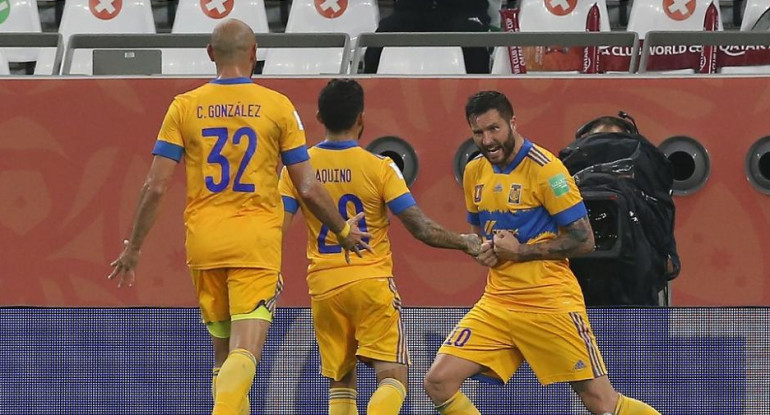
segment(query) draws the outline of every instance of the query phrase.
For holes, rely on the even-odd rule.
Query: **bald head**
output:
[[[228,19],[219,24],[214,28],[211,39],[210,44],[213,60],[218,64],[239,64],[250,61],[251,55],[256,43],[255,34],[249,26],[240,20],[234,19]]]

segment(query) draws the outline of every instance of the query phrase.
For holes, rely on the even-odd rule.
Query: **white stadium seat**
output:
[[[531,0],[520,0],[520,12],[519,16],[520,32],[573,31],[585,31],[588,12],[595,3],[599,7],[600,17],[600,31],[610,31],[609,17],[606,0]]]
[[[156,33],[150,0],[66,0],[59,30],[63,38],[63,43],[66,47],[70,36],[76,34],[92,34],[109,33],[113,34],[128,33]],[[71,74],[92,74],[92,50],[76,50],[73,56]],[[53,63],[55,53],[47,50],[41,53],[35,69],[35,74],[54,74]]]
[[[319,33],[340,32],[350,34],[352,48],[355,44],[360,33],[375,32],[379,22],[379,8],[376,0],[326,0],[322,2],[317,2],[313,0],[293,0],[285,33]],[[343,51],[339,48],[298,48],[296,49],[268,49],[263,74],[318,74],[339,73]]]
[[[4,2],[0,2],[0,9],[0,15],[7,13],[5,21],[0,19],[0,33],[21,32],[41,32],[41,23],[36,0],[7,0]],[[11,62],[26,62],[37,61],[39,51],[36,48],[24,49],[11,48],[2,50],[7,60]]]
[[[638,33],[639,39],[643,39],[648,31],[696,31],[703,30],[704,20],[707,9],[713,0],[675,0],[671,1],[661,0],[634,0],[630,13],[627,30]],[[718,30],[723,30],[721,13],[718,20]]]
[[[704,27],[704,19],[708,8],[713,0],[635,0],[631,8],[627,30],[638,33],[640,41],[650,31],[702,31]],[[669,74],[692,74],[695,70],[689,69],[672,69],[658,72]],[[718,0],[716,0],[718,16],[718,31],[723,30],[720,10],[718,6]]]
[[[220,23],[223,19],[234,18],[238,19],[249,25],[255,33],[267,33],[269,30],[264,0],[180,0],[171,33],[211,33],[216,25]],[[182,74],[215,75],[217,70],[204,49],[163,49],[163,74]],[[264,52],[258,51],[260,59],[264,57]]]
[[[747,0],[744,11],[740,31],[750,31],[762,14],[770,8],[770,0]]]
[[[770,0],[747,0],[744,11],[743,18],[740,30],[743,31],[751,31],[753,27],[759,19],[770,7]],[[729,74],[765,74],[770,73],[770,65],[758,65],[756,66],[740,66],[724,67],[720,68],[719,72]]]
[[[585,0],[521,0],[519,8],[519,27],[521,32],[549,32],[553,31],[584,32],[586,28],[586,22],[589,10],[595,3],[599,7],[600,21],[600,31],[610,31],[609,17],[606,0],[589,1]],[[494,54],[491,74],[511,74],[510,61],[507,54],[507,48],[497,47]]]

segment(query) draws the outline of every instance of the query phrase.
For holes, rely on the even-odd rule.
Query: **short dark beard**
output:
[[[503,162],[498,166],[503,167],[509,163],[509,159],[515,148],[515,138],[511,128],[509,131],[508,139],[504,142],[501,145],[503,152]],[[482,148],[480,150],[487,160],[491,162],[487,153],[486,149]]]

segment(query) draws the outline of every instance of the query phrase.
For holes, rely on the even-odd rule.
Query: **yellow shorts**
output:
[[[257,268],[222,268],[206,270],[191,270],[192,278],[198,298],[203,323],[212,323],[251,318],[258,318],[271,321],[277,300],[283,288],[283,281],[279,271]],[[254,313],[260,306],[264,306],[269,313]]]
[[[322,363],[321,374],[334,380],[339,380],[355,367],[357,362],[356,357],[365,362],[373,360],[406,364],[410,363],[401,313],[401,301],[392,278],[382,277],[362,280],[351,283],[329,293],[311,298],[311,306],[315,331]]]
[[[566,382],[590,379],[606,375],[607,371],[593,335],[585,310],[552,314],[523,312],[509,309],[502,305],[482,299],[463,318],[447,338],[438,352],[455,356],[480,364],[485,368],[476,378],[506,383],[525,359],[529,363],[540,382],[544,385],[556,382]]]

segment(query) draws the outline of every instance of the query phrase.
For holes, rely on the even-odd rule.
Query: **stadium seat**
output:
[[[672,0],[669,6],[663,7],[664,1],[660,0],[635,0],[631,8],[627,30],[638,33],[640,39],[644,39],[646,33],[653,30],[660,31],[698,31],[703,29],[705,13],[712,0]],[[718,30],[723,30],[721,12],[718,21]]]
[[[703,31],[705,14],[712,0],[672,0],[666,7],[663,0],[635,0],[631,8],[627,30],[637,32],[641,41],[649,31]],[[659,71],[660,73],[675,74],[694,74],[694,69],[674,69]],[[718,24],[718,31],[723,30],[720,8],[717,0]]]
[[[606,0],[586,1],[576,1],[572,3],[565,0],[561,1],[551,0],[520,0],[519,26],[521,32],[540,32],[567,31],[584,32],[586,28],[586,22],[589,10],[594,4],[598,4],[600,15],[600,31],[610,31],[609,17]],[[491,74],[511,74],[510,62],[507,56],[506,48],[497,46],[494,55]]]
[[[0,53],[0,75],[10,75],[10,71],[8,63],[1,50]]]
[[[752,31],[754,26],[763,14],[770,9],[770,0],[747,0],[740,29],[742,31]],[[770,73],[770,65],[758,65],[754,66],[732,66],[719,68],[719,73],[734,74],[765,74]]]
[[[598,5],[600,13],[600,31],[610,31],[609,17],[606,0],[584,1],[576,1],[572,3],[566,0],[521,0],[519,17],[520,31],[527,32],[570,31],[585,31],[588,12],[594,4]],[[574,3],[574,8],[570,8]]]
[[[248,24],[255,33],[267,33],[269,30],[264,0],[212,0],[205,4],[199,0],[180,0],[171,33],[211,33],[216,25],[226,18],[236,18]],[[215,65],[210,60],[205,50],[191,49],[163,49],[163,74],[183,74],[216,75]],[[259,58],[264,59],[265,52],[259,51]]]
[[[0,2],[0,33],[19,32],[41,32],[41,23],[36,0],[6,0],[6,2]],[[28,49],[23,49],[9,48],[2,51],[9,62],[29,62],[36,61],[38,57],[38,50],[34,48]],[[4,21],[2,16],[5,13],[8,13]]]
[[[296,33],[339,32],[349,34],[351,39],[351,48],[355,46],[360,33],[375,32],[379,22],[379,8],[376,0],[326,0],[322,2],[311,0],[293,0],[285,33]],[[340,63],[344,52],[337,48],[310,49],[300,48],[296,49],[268,49],[263,74],[314,74],[339,73]]]
[[[761,27],[755,29],[754,26],[765,13],[770,13],[770,0],[748,0],[745,7],[743,18],[740,30],[745,31],[760,30],[762,31],[767,30],[767,24],[760,24]],[[734,74],[765,74],[770,73],[770,65],[756,65],[754,66],[735,66],[723,67],[719,69],[719,73]],[[766,15],[763,20],[768,18]]]
[[[763,13],[770,8],[770,0],[747,0],[744,11],[740,31],[750,31]]]
[[[377,73],[392,75],[462,75],[466,74],[464,58],[460,47],[384,47],[381,55]]]
[[[121,33],[156,33],[150,0],[67,0],[65,4],[59,31],[62,35],[65,47],[71,35],[76,34]],[[92,50],[76,50],[73,56],[71,74],[85,74],[90,75],[92,71]],[[40,52],[40,57],[35,69],[35,74],[54,74],[53,64],[55,52],[46,50]]]

